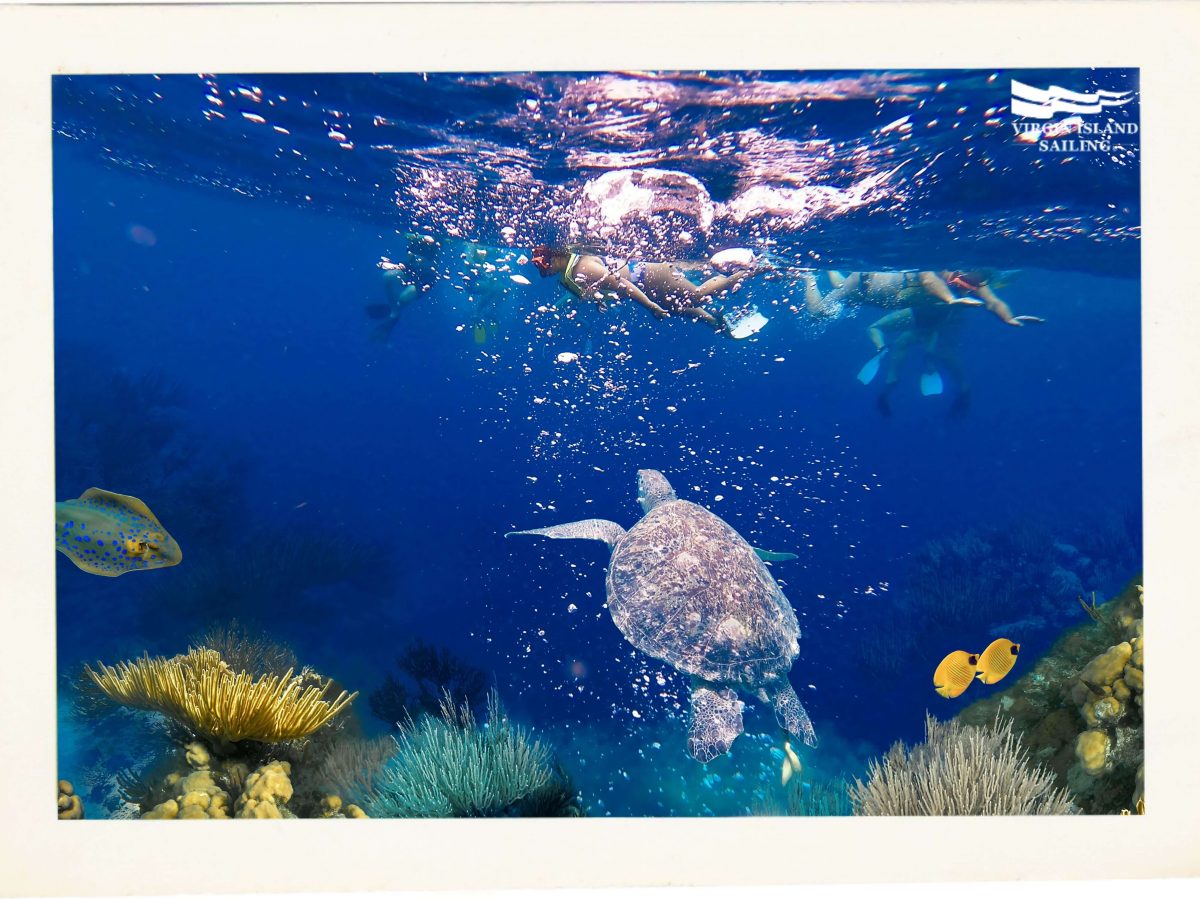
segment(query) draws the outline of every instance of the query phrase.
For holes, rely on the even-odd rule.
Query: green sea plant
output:
[[[467,702],[457,706],[449,695],[444,693],[439,715],[424,715],[418,722],[406,721],[395,738],[397,753],[384,767],[363,807],[371,817],[433,818],[468,817],[562,817],[579,815],[579,803],[569,780],[557,764],[549,747],[533,739],[509,719],[495,690],[488,693],[486,723],[478,723]]]
[[[825,817],[850,816],[854,813],[849,797],[849,783],[842,777],[801,782],[800,778],[793,778],[785,788],[782,798],[772,795],[754,809],[754,814],[768,816],[814,816]]]
[[[970,726],[957,721],[942,722],[926,714],[926,742],[910,748],[898,741],[881,760],[871,761],[865,782],[856,779],[848,791],[855,815],[874,816],[1017,815],[1073,814],[1077,812],[1067,791],[1054,788],[1054,775],[1032,764],[1020,740],[1012,731],[1012,722],[997,720],[989,726]]]

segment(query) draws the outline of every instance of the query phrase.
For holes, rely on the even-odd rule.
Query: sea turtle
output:
[[[756,550],[722,519],[697,504],[678,499],[667,479],[657,470],[638,471],[638,499],[645,516],[628,531],[612,521],[593,519],[506,534],[600,540],[613,549],[606,582],[608,606],[615,624],[636,648],[692,676],[688,752],[703,763],[726,752],[743,729],[739,690],[773,706],[779,725],[811,746],[817,745],[811,721],[787,677],[798,652],[799,627],[794,611],[763,562],[797,558],[792,554]]]

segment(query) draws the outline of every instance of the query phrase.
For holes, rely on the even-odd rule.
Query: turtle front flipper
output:
[[[550,527],[510,532],[504,536],[522,535],[541,536],[556,539],[585,539],[601,541],[612,547],[625,533],[625,529],[615,522],[601,519],[588,519]]]
[[[687,745],[689,754],[699,761],[705,763],[727,752],[736,738],[743,732],[742,713],[744,706],[732,689],[727,688],[719,690],[695,681],[690,696],[690,721]]]
[[[785,680],[782,686],[777,689],[771,699],[778,724],[791,734],[803,740],[806,745],[814,747],[818,744],[813,726],[808,714],[791,684]]]
[[[766,550],[756,547],[751,547],[755,554],[763,561],[789,561],[799,558],[797,554],[788,552],[775,552]]]

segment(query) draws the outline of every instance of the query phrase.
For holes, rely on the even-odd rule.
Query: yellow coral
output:
[[[1123,642],[1112,647],[1089,662],[1080,674],[1081,679],[1091,684],[1098,685],[1108,685],[1120,677],[1133,652],[1131,644],[1127,642]]]
[[[85,665],[85,672],[108,697],[127,706],[160,712],[184,724],[193,731],[219,741],[252,740],[270,742],[302,738],[324,726],[351,703],[357,695],[343,692],[331,702],[321,699],[332,681],[317,681],[321,686],[303,685],[313,676],[306,672],[295,678],[291,669],[283,676],[265,675],[256,680],[248,672],[233,673],[214,650],[196,649],[170,659],[144,657],[134,662],[120,662],[115,668],[99,663],[99,674]]]
[[[238,798],[236,818],[278,818],[283,817],[281,806],[285,805],[293,796],[293,788],[290,779],[291,767],[287,761],[275,761],[265,765],[247,777],[242,795]]]
[[[199,769],[207,768],[210,763],[210,755],[206,747],[202,744],[198,742],[191,742],[186,747],[186,762],[194,768]]]
[[[57,802],[58,812],[58,819],[63,820],[80,819],[84,818],[84,809],[81,798],[74,794],[73,787],[69,781],[58,780],[58,798]]]
[[[179,805],[177,801],[173,799],[168,799],[144,814],[142,819],[175,819],[179,813]]]
[[[1141,669],[1130,666],[1125,669],[1124,674],[1124,682],[1130,690],[1139,693],[1144,693],[1144,675]]]
[[[1076,755],[1086,773],[1095,776],[1104,770],[1107,760],[1107,752],[1109,744],[1109,736],[1102,731],[1096,730],[1089,730],[1080,734],[1077,740],[1075,749]]]
[[[345,808],[345,817],[352,818],[365,819],[369,817],[360,807],[354,804],[348,804]]]

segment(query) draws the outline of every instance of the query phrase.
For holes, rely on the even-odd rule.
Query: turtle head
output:
[[[676,499],[675,492],[665,477],[656,470],[645,469],[638,472],[638,500],[644,513],[648,513],[657,505],[662,502]]]

